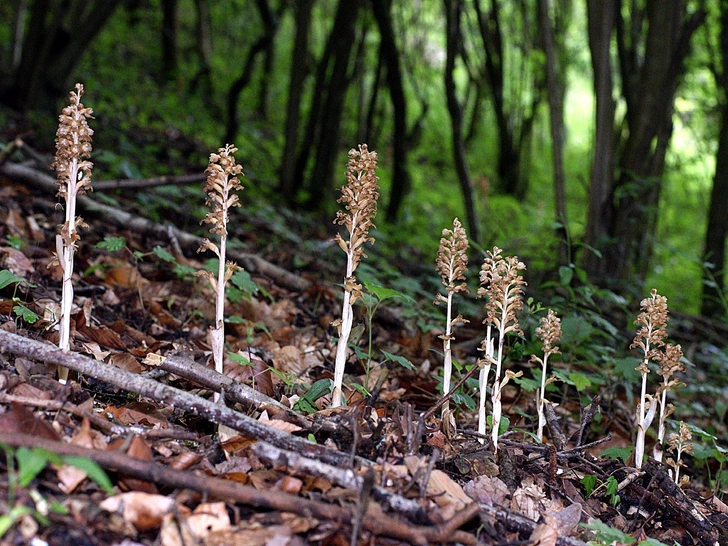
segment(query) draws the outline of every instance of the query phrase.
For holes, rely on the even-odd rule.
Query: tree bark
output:
[[[610,55],[610,44],[616,18],[617,2],[613,0],[588,0],[587,5],[588,32],[596,107],[594,148],[588,196],[588,210],[585,240],[588,245],[582,257],[583,268],[596,280],[602,276],[601,269],[603,265],[602,255],[599,249],[606,245],[612,213],[610,198],[612,189],[614,170],[614,132],[615,102],[613,96],[613,76]]]
[[[241,74],[233,83],[229,89],[227,103],[227,121],[224,142],[230,143],[234,141],[238,131],[237,108],[240,95],[250,82],[257,58],[261,54],[273,47],[273,42],[278,25],[278,21],[266,0],[256,0],[256,6],[263,25],[263,31],[259,38],[252,44],[243,67]]]
[[[571,253],[568,237],[568,222],[566,202],[565,177],[563,158],[563,147],[565,143],[565,136],[564,113],[563,109],[564,85],[561,77],[562,73],[556,50],[556,40],[550,13],[551,4],[550,0],[538,0],[539,24],[541,31],[544,52],[546,57],[546,75],[550,116],[550,128],[552,143],[556,221],[558,225],[556,232],[559,237],[559,265],[568,265]]]
[[[19,62],[8,83],[0,87],[0,102],[21,111],[37,103],[41,108],[56,111],[56,100],[66,95],[71,85],[70,81],[74,70],[83,53],[113,14],[119,3],[113,0],[101,0],[97,2],[88,2],[84,0],[67,0],[52,2],[48,0],[35,0],[29,8],[30,18],[27,31],[24,35],[22,49],[19,55]]]
[[[345,95],[350,83],[349,70],[351,62],[351,54],[356,38],[355,27],[361,0],[340,0],[324,54],[318,68],[315,97],[320,97],[320,101],[312,107],[303,147],[300,153],[297,169],[303,179],[303,173],[313,150],[314,161],[307,186],[309,197],[306,205],[311,209],[319,206],[325,194],[332,188],[334,163],[339,147],[339,140]]]
[[[725,247],[728,234],[728,164],[728,95],[726,90],[728,83],[728,0],[720,0],[720,65],[713,68],[714,76],[721,100],[721,122],[716,159],[716,164],[711,193],[703,256],[704,265],[702,298],[701,299],[701,314],[712,317],[724,316],[728,310],[725,294],[725,268],[726,264]]]
[[[407,162],[407,104],[404,92],[402,73],[392,20],[391,13],[392,0],[372,0],[372,9],[379,28],[381,40],[380,45],[380,56],[386,65],[387,73],[387,82],[390,92],[394,113],[393,150],[393,172],[390,196],[386,211],[386,220],[395,223],[402,203],[411,186]]]
[[[286,110],[285,135],[285,142],[280,171],[281,173],[280,190],[286,200],[292,201],[298,189],[294,183],[296,150],[298,146],[299,127],[301,118],[301,104],[304,92],[304,84],[308,74],[309,36],[311,21],[311,13],[315,0],[300,0],[294,3],[295,34],[291,62],[288,88],[289,92]]]
[[[199,58],[199,69],[192,82],[190,88],[193,93],[199,88],[203,94],[209,97],[213,96],[214,89],[212,83],[212,55],[211,24],[209,10],[208,0],[195,0],[195,6],[197,14],[195,25],[195,33],[196,45]]]
[[[685,2],[680,0],[664,3],[657,0],[647,0],[645,12],[645,31],[643,43],[623,43],[627,36],[634,36],[636,32],[620,28],[627,23],[622,17],[617,18],[617,37],[619,50],[627,52],[619,58],[638,60],[639,79],[633,78],[624,72],[633,62],[621,67],[623,91],[628,107],[626,117],[628,135],[621,149],[619,168],[610,196],[612,215],[608,230],[608,243],[603,248],[604,258],[599,269],[601,277],[620,284],[636,281],[640,287],[648,274],[658,213],[658,205],[667,148],[672,134],[672,119],[675,97],[684,69],[684,61],[688,56],[691,36],[704,20],[705,13],[699,10],[688,16]],[[644,52],[635,54],[631,49]]]
[[[162,82],[167,83],[173,82],[176,79],[178,66],[177,61],[177,33],[178,19],[177,14],[178,4],[178,0],[162,0],[161,4],[162,10],[162,25],[161,40],[162,58],[161,62]]]
[[[462,0],[444,0],[444,4],[446,19],[446,62],[444,74],[444,80],[448,109],[450,115],[452,132],[451,141],[455,166],[464,200],[468,229],[469,238],[476,243],[480,242],[479,224],[477,214],[474,193],[467,162],[462,132],[463,119],[462,108],[458,98],[454,75],[456,58],[462,47],[461,20],[463,5]]]

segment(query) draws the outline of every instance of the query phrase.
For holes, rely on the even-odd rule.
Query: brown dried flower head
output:
[[[362,257],[366,257],[363,250],[363,245],[368,242],[373,244],[376,240],[368,235],[369,229],[374,227],[373,220],[377,212],[377,201],[379,197],[379,191],[378,178],[375,173],[377,166],[377,155],[375,151],[369,152],[367,144],[361,144],[358,148],[349,150],[349,159],[347,165],[347,184],[341,188],[342,195],[337,201],[345,204],[345,211],[338,210],[334,223],[345,226],[350,234],[350,241],[344,240],[339,233],[334,239],[347,254],[352,250],[352,272],[356,269]]]
[[[671,450],[675,451],[679,448],[682,453],[693,453],[693,447],[691,442],[692,438],[692,434],[688,426],[682,421],[680,423],[679,433],[671,433],[668,438],[668,444]]]
[[[453,222],[453,230],[443,229],[437,258],[436,269],[441,275],[443,285],[445,286],[448,293],[467,293],[466,276],[468,259],[467,252],[469,245],[466,233],[459,220],[456,217]]]
[[[536,328],[535,333],[539,339],[543,341],[543,352],[547,355],[556,354],[560,352],[560,348],[556,345],[559,341],[562,334],[560,319],[553,310],[549,309],[546,317],[542,317],[540,321],[540,326]]]
[[[478,297],[487,297],[486,309],[487,313],[486,322],[493,323],[502,333],[514,332],[521,333],[516,312],[522,309],[523,304],[522,300],[523,288],[526,284],[520,272],[526,269],[525,265],[517,259],[517,255],[503,258],[501,249],[494,247],[492,251],[487,251],[480,273],[481,288],[477,292]]]
[[[221,236],[227,236],[227,225],[229,217],[229,209],[240,205],[238,196],[235,192],[244,189],[238,177],[243,174],[242,167],[235,162],[234,154],[239,149],[229,144],[223,148],[219,148],[218,153],[210,154],[209,166],[206,171],[208,175],[204,190],[207,194],[206,202],[211,209],[200,223],[207,223],[212,225],[211,232]],[[209,241],[205,239],[201,248],[215,251]]]
[[[644,351],[647,358],[653,358],[658,348],[664,346],[664,339],[667,335],[666,327],[668,320],[667,298],[658,294],[656,289],[652,289],[650,298],[646,298],[641,301],[640,306],[642,311],[635,320],[635,324],[640,325],[639,329],[630,348],[640,347]]]
[[[58,195],[65,198],[69,198],[69,188],[75,199],[75,194],[82,194],[91,189],[91,172],[94,164],[87,160],[91,152],[93,131],[88,125],[87,119],[93,119],[92,109],[86,107],[80,102],[85,88],[82,84],[76,83],[76,91],[69,92],[70,100],[70,105],[63,108],[62,112],[59,118],[59,124],[56,135],[56,153],[52,166],[56,171],[58,175],[57,183],[59,187]]]
[[[654,357],[660,364],[660,368],[657,373],[663,376],[667,382],[676,373],[685,371],[685,367],[681,360],[683,356],[683,352],[680,345],[674,345],[670,343],[666,343],[664,352],[660,352]]]

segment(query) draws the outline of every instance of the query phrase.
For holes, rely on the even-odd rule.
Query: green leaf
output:
[[[620,459],[625,462],[631,455],[634,449],[634,446],[620,447],[615,446],[602,450],[599,454],[599,456],[608,458],[613,459]]]
[[[111,252],[115,252],[124,249],[126,246],[126,241],[124,237],[111,237],[107,236],[100,242],[96,243],[95,247],[104,250]]]
[[[456,406],[464,406],[470,411],[475,411],[477,407],[476,401],[470,396],[466,394],[457,391],[453,393],[451,398]]]
[[[244,366],[253,366],[252,362],[244,356],[238,353],[228,352],[228,356],[230,360]]]
[[[581,526],[594,532],[596,539],[602,543],[611,544],[616,543],[627,544],[631,544],[635,542],[635,539],[629,535],[598,520],[593,520],[587,524],[580,524]]]
[[[619,483],[617,479],[612,475],[608,479],[606,483],[606,494],[612,496],[618,493],[619,487]]]
[[[113,493],[113,486],[108,476],[101,466],[96,462],[86,457],[72,456],[64,456],[63,461],[67,464],[81,470],[86,473],[88,478],[92,480],[108,494]]]
[[[237,315],[233,315],[228,317],[225,321],[226,323],[235,324],[244,324],[248,322],[249,321]]]
[[[321,379],[314,382],[314,383],[306,394],[305,397],[309,398],[314,401],[331,392],[333,383],[331,379]]]
[[[158,245],[153,248],[153,254],[162,260],[169,263],[176,263],[177,261],[174,256],[165,249]]]
[[[400,298],[404,300],[408,303],[416,303],[413,298],[394,289],[383,287],[365,280],[364,284],[367,292],[371,294],[380,302],[392,298]]]
[[[19,447],[16,452],[16,458],[18,462],[18,471],[19,485],[26,488],[45,468],[49,461],[46,451],[35,448],[31,450],[25,447]]]
[[[386,351],[382,350],[381,352],[385,357],[386,361],[392,361],[400,365],[406,369],[412,371],[416,371],[415,366],[407,359],[401,356],[390,353]]]
[[[597,482],[597,476],[590,474],[586,474],[581,478],[580,483],[584,486],[586,495],[589,498],[593,492]]]
[[[19,302],[17,298],[12,299],[17,303],[13,308],[13,312],[20,318],[26,322],[32,324],[39,320],[40,317],[34,312],[23,304]]]
[[[4,269],[0,271],[0,290],[12,284],[17,283],[21,283],[25,282],[25,279],[15,276],[10,270]]]
[[[179,279],[183,279],[187,277],[192,277],[196,275],[197,269],[191,266],[178,264],[172,270]]]
[[[8,235],[6,238],[7,245],[17,250],[21,250],[25,245],[25,241],[20,237],[16,235]]]
[[[0,538],[2,538],[13,526],[18,520],[24,516],[33,512],[31,508],[24,505],[16,505],[7,513],[1,516],[0,517]]]
[[[565,266],[561,266],[558,271],[559,275],[560,283],[563,286],[569,286],[573,277],[574,271],[571,267]]]
[[[259,292],[259,287],[252,279],[249,273],[242,269],[236,269],[229,281],[237,288],[248,295],[257,295]]]
[[[525,391],[529,392],[533,392],[540,388],[540,381],[532,378],[522,376],[520,377],[513,377],[512,380],[515,383],[521,386]]]
[[[580,372],[570,372],[568,375],[571,382],[578,391],[582,391],[590,387],[592,383],[588,377],[584,374]]]

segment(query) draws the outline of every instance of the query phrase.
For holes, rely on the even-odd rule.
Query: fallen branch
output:
[[[226,425],[250,437],[268,442],[281,448],[300,452],[335,465],[350,465],[350,456],[278,430],[243,414],[195,395],[89,358],[79,354],[63,351],[52,345],[20,336],[0,329],[0,354],[11,354],[20,355],[33,360],[64,367],[133,393],[156,400],[205,418],[214,423]]]
[[[350,469],[329,465],[317,460],[305,457],[298,453],[281,449],[266,443],[259,442],[252,446],[253,453],[262,461],[270,466],[295,475],[302,475],[322,477],[341,487],[357,490],[362,487],[363,478]],[[422,506],[414,499],[409,499],[393,493],[382,487],[375,485],[372,488],[372,497],[382,504],[387,505],[397,512],[407,516],[412,522],[422,524],[431,524],[430,519]]]
[[[226,402],[240,403],[247,409],[255,409],[259,411],[267,411],[272,416],[285,416],[286,420],[308,429],[312,424],[311,420],[300,414],[276,400],[267,396],[243,383],[235,381],[231,378],[212,369],[201,365],[189,358],[180,354],[172,354],[163,358],[158,365],[160,369],[184,378],[216,392],[224,392]]]
[[[127,179],[98,181],[94,183],[94,191],[106,191],[116,189],[139,189],[150,188],[169,185],[184,185],[200,183],[206,181],[206,176],[203,172],[198,174],[192,174],[176,176],[163,176],[146,179]]]
[[[306,499],[275,490],[261,490],[232,481],[173,469],[159,463],[132,458],[119,451],[106,451],[82,448],[77,446],[18,433],[0,433],[0,442],[16,447],[38,447],[63,455],[78,456],[92,459],[102,466],[128,476],[176,488],[189,489],[232,502],[242,503],[256,508],[268,510],[274,509],[299,514],[309,514],[314,517],[348,523],[352,521],[352,511],[346,508]],[[456,542],[467,545],[476,544],[474,535],[456,529],[478,513],[477,505],[473,504],[461,513],[454,517],[454,521],[431,527],[415,526],[408,522],[403,522],[374,510],[364,516],[362,526],[376,536],[384,536],[423,546],[436,542]]]
[[[166,240],[169,236],[169,226],[163,225],[98,202],[85,195],[78,197],[77,202],[78,208],[85,211],[90,215],[95,216],[137,233],[145,233]],[[291,290],[304,291],[311,287],[311,282],[265,260],[259,256],[234,249],[230,249],[227,256],[235,261],[249,272],[265,276],[274,281],[277,285]],[[0,174],[10,178],[24,181],[33,185],[52,195],[57,194],[57,186],[54,179],[48,175],[28,167],[11,163],[0,166]],[[203,239],[172,226],[171,230],[182,248],[191,253],[195,252],[201,245]]]

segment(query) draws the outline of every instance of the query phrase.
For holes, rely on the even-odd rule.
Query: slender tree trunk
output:
[[[193,93],[199,88],[206,97],[213,97],[214,89],[212,83],[212,50],[211,27],[208,0],[195,0],[195,4],[197,15],[195,27],[196,33],[196,45],[199,58],[199,67],[198,71],[190,85],[190,89]]]
[[[667,3],[656,0],[648,0],[645,12],[647,28],[639,80],[632,83],[635,87],[624,93],[631,96],[632,109],[628,114],[629,135],[622,150],[620,161],[620,175],[616,182],[612,198],[615,208],[610,233],[612,244],[607,246],[605,254],[605,273],[609,278],[625,281],[635,278],[639,285],[643,283],[647,275],[652,254],[654,234],[658,216],[658,206],[667,149],[673,130],[672,120],[675,97],[684,69],[684,61],[689,53],[691,36],[704,20],[705,12],[697,11],[688,17],[684,0],[673,0]],[[618,24],[623,24],[623,20],[618,19]]]
[[[177,14],[178,4],[178,0],[162,0],[161,4],[162,10],[162,21],[161,44],[162,56],[161,63],[162,81],[167,84],[176,80],[178,67],[177,62],[177,35],[178,19]]]
[[[227,118],[226,131],[224,141],[229,143],[234,141],[238,131],[237,108],[240,95],[250,82],[255,67],[255,63],[258,56],[273,47],[273,42],[278,25],[278,21],[270,7],[267,0],[256,0],[256,4],[263,27],[263,31],[260,37],[254,42],[249,51],[240,76],[234,81],[229,90],[227,101]]]
[[[464,200],[470,240],[480,243],[479,225],[473,189],[463,141],[462,128],[463,121],[462,108],[457,97],[457,93],[454,75],[456,57],[462,48],[461,19],[463,5],[462,0],[444,0],[446,20],[446,64],[444,74],[444,80],[448,109],[451,119],[453,155],[457,174]]]
[[[314,162],[308,185],[309,195],[308,206],[315,208],[319,206],[324,196],[332,187],[334,162],[339,150],[339,140],[345,95],[350,83],[349,72],[351,61],[351,53],[356,40],[356,21],[361,0],[340,0],[335,22],[331,32],[330,39],[333,55],[333,62],[325,84],[325,105],[318,123],[319,129],[316,134],[314,153]]]
[[[556,41],[550,13],[551,4],[550,0],[538,0],[539,20],[544,51],[546,58],[546,74],[550,115],[550,128],[552,143],[556,221],[558,225],[557,232],[560,240],[559,249],[559,261],[561,265],[568,265],[571,253],[569,248],[564,166],[563,159],[563,148],[565,141],[565,131],[563,105],[564,86],[562,81],[556,48]]]
[[[386,221],[395,222],[403,200],[410,189],[410,178],[407,163],[407,104],[404,92],[402,73],[391,15],[392,0],[372,0],[372,7],[380,32],[381,39],[380,46],[380,57],[384,60],[387,71],[387,81],[394,111],[393,154],[393,173],[390,197],[386,212]]]
[[[613,0],[587,0],[588,31],[596,109],[596,121],[593,156],[588,197],[588,209],[585,239],[588,245],[582,257],[583,266],[593,279],[600,279],[603,275],[602,269],[603,261],[599,249],[606,245],[612,214],[611,195],[614,173],[614,130],[615,102],[613,96],[613,77],[610,56],[610,43],[615,23],[617,3]]]
[[[57,98],[64,97],[71,85],[70,80],[83,53],[113,14],[119,3],[114,0],[100,0],[94,3],[83,0],[60,0],[53,2],[46,0],[34,0],[29,7],[30,17],[27,30],[24,35],[22,49],[19,53],[19,62],[12,76],[0,89],[0,101],[18,110],[23,110],[34,105],[55,111]]]
[[[287,201],[292,201],[298,189],[294,183],[296,150],[298,146],[299,127],[301,119],[301,104],[303,96],[305,79],[308,73],[309,37],[312,10],[315,0],[300,0],[294,3],[295,33],[290,69],[289,90],[286,111],[285,136],[285,144],[281,164],[281,177],[280,190]]]
[[[728,234],[728,166],[728,22],[728,0],[720,0],[720,42],[721,64],[714,69],[714,77],[719,88],[722,103],[721,110],[721,125],[716,156],[716,164],[711,194],[703,256],[703,262],[711,265],[704,270],[703,279],[703,289],[701,303],[701,314],[715,318],[727,314],[725,291],[725,270],[726,264],[725,247]]]

